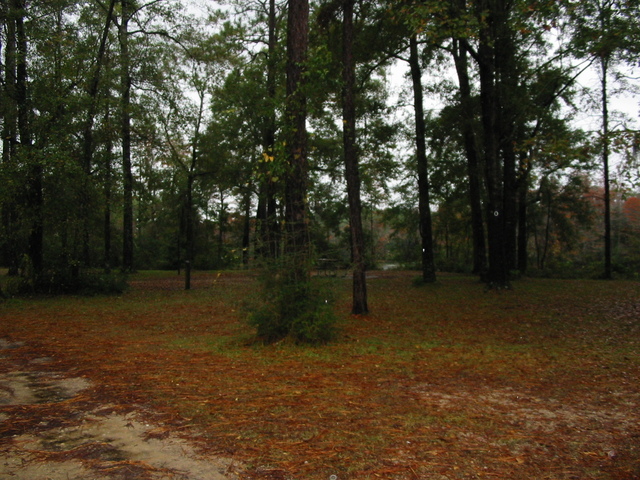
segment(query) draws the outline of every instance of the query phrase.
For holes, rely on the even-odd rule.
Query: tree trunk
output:
[[[131,127],[130,98],[131,82],[128,23],[129,19],[129,0],[121,0],[122,9],[119,36],[121,52],[121,120],[122,152],[123,182],[123,249],[122,270],[131,273],[134,269],[134,239],[133,216],[133,177],[131,159]]]
[[[111,268],[112,247],[111,240],[111,219],[112,197],[112,188],[113,168],[112,164],[113,142],[110,134],[108,134],[105,149],[105,157],[104,164],[105,168],[104,191],[104,206],[103,229],[103,238],[104,252],[103,263],[105,272],[110,274]],[[110,131],[109,127],[111,123],[110,111],[110,107],[107,103],[105,114],[105,123]]]
[[[257,213],[259,239],[258,240],[258,254],[262,257],[273,258],[277,257],[279,249],[279,225],[277,215],[276,184],[267,172],[271,167],[267,161],[264,170],[264,177],[261,183]],[[268,111],[263,134],[263,146],[264,152],[269,158],[274,155],[276,128],[276,112],[275,108],[276,98],[276,84],[277,64],[276,51],[277,45],[276,24],[277,20],[275,0],[269,0],[268,37],[267,80],[266,88],[267,92],[267,107]]]
[[[485,142],[484,148],[485,180],[487,192],[487,223],[489,266],[486,281],[491,287],[500,288],[508,286],[507,270],[505,260],[505,251],[503,195],[502,172],[499,151],[501,135],[499,119],[499,92],[496,86],[496,64],[495,51],[497,23],[506,20],[502,11],[491,2],[484,0],[479,5],[481,12],[489,12],[481,27],[478,50],[483,133]],[[495,4],[502,4],[498,0]]]
[[[600,64],[602,77],[601,82],[602,108],[602,152],[603,166],[604,188],[604,270],[603,277],[606,279],[612,279],[611,246],[611,219],[610,196],[609,165],[609,140],[608,87],[607,83],[608,67],[608,58],[602,56]]]
[[[198,90],[199,99],[198,112],[192,140],[191,161],[187,173],[186,198],[186,203],[185,207],[186,213],[186,264],[185,289],[190,290],[190,274],[194,259],[195,253],[195,236],[194,231],[195,215],[193,203],[193,186],[195,179],[199,153],[198,148],[200,140],[200,131],[204,109],[205,95],[204,91]]]
[[[482,177],[479,159],[480,157],[474,124],[475,115],[469,113],[475,111],[471,93],[471,87],[468,70],[468,60],[466,47],[460,41],[454,40],[453,57],[459,84],[460,96],[460,120],[467,164],[467,171],[469,182],[469,193],[473,246],[473,274],[484,275],[487,269],[487,258],[484,223],[482,209]],[[460,4],[461,12],[465,10],[465,1],[461,0]]]
[[[1,111],[3,115],[2,120],[3,129],[2,132],[2,163],[6,166],[12,161],[15,154],[16,132],[16,106],[15,83],[16,74],[15,59],[16,48],[15,43],[15,23],[9,15],[9,7],[6,1],[0,2],[0,18],[2,21],[0,28],[6,32],[6,44],[4,47],[4,63],[0,65],[0,84],[5,86],[0,92],[0,97],[3,107]],[[2,39],[0,35],[0,54],[3,50]]]
[[[81,211],[83,226],[83,261],[86,266],[90,265],[90,253],[89,249],[90,231],[90,218],[93,207],[90,202],[90,179],[92,167],[94,146],[93,143],[93,129],[97,106],[98,89],[106,50],[106,44],[115,4],[117,0],[111,0],[109,5],[105,23],[98,51],[94,70],[88,86],[89,106],[85,122],[83,136],[83,148],[82,167],[84,175],[84,185],[82,186],[84,198],[80,207]]]
[[[502,163],[502,197],[503,213],[502,217],[504,241],[504,260],[507,273],[517,267],[516,258],[518,208],[516,157],[514,143],[518,140],[519,120],[518,73],[515,57],[515,48],[508,20],[508,12],[505,0],[497,1],[495,45],[496,89],[498,101],[498,115],[499,147]]]
[[[88,88],[89,101],[90,101],[84,128],[83,143],[83,159],[82,163],[83,169],[86,175],[90,175],[91,171],[93,148],[93,130],[94,120],[97,104],[98,89],[106,50],[106,43],[111,23],[116,0],[111,0],[109,4],[108,10],[98,52],[96,58],[96,63]]]
[[[349,210],[353,271],[353,297],[352,314],[367,314],[368,310],[364,250],[364,236],[361,213],[360,184],[358,150],[355,139],[356,122],[355,99],[355,63],[353,57],[353,12],[354,0],[344,0],[343,5],[343,88],[342,92],[343,108],[343,141]]]
[[[542,253],[539,260],[539,269],[544,270],[550,240],[551,224],[552,202],[553,201],[552,196],[551,188],[549,187],[547,191],[547,211],[544,237],[544,241],[542,249]]]
[[[287,129],[287,175],[285,187],[285,220],[286,226],[285,253],[289,262],[287,277],[288,283],[308,282],[310,275],[309,259],[310,251],[306,207],[306,202],[308,175],[306,118],[306,98],[303,87],[303,75],[308,46],[309,18],[309,7],[308,0],[289,0],[287,39],[286,91],[287,97],[285,114],[288,122]]]
[[[190,290],[190,276],[194,253],[194,225],[193,202],[192,194],[193,190],[194,175],[190,169],[187,176],[186,194],[185,197],[185,266],[185,290]]]
[[[11,11],[5,1],[2,4],[3,14],[6,24],[6,38],[4,70],[4,94],[2,98],[3,110],[3,129],[2,133],[3,145],[2,162],[4,167],[12,169],[16,161],[17,129],[17,106],[16,83],[16,41],[15,22],[12,11],[15,7],[11,4]],[[20,253],[18,247],[19,243],[16,234],[17,215],[14,203],[5,203],[2,207],[2,218],[5,235],[3,246],[3,258],[9,268],[9,275],[17,275],[19,271]]]
[[[43,169],[39,158],[34,158],[32,149],[33,143],[31,128],[31,108],[29,100],[27,66],[28,45],[26,32],[24,24],[24,13],[26,6],[22,0],[13,0],[12,5],[15,16],[16,48],[16,95],[18,111],[18,131],[20,138],[20,154],[25,161],[30,164],[29,171],[29,178],[27,182],[27,203],[29,207],[31,218],[31,223],[28,244],[28,250],[34,274],[39,274],[43,268],[43,237],[44,233],[43,222]]]
[[[431,283],[436,281],[436,274],[433,249],[432,223],[430,205],[430,198],[425,136],[426,132],[424,115],[422,79],[416,36],[410,37],[410,66],[414,97],[415,129],[416,152],[417,162],[420,230],[422,253],[422,276],[424,282]]]
[[[528,171],[525,173],[521,173],[521,176],[518,187],[518,232],[517,265],[518,271],[522,274],[526,274],[528,266],[528,242],[527,207],[528,179]]]
[[[513,149],[512,140],[508,139],[504,143],[502,151],[503,155],[503,218],[505,267],[508,275],[509,271],[517,268],[517,256],[518,202],[516,174],[516,158]]]
[[[252,203],[251,201],[252,193],[250,188],[247,188],[244,194],[243,202],[244,206],[243,235],[242,233],[242,265],[246,267],[249,265],[249,259],[251,236],[251,219],[250,219]]]
[[[224,263],[224,243],[226,228],[227,214],[226,216],[225,199],[224,190],[221,189],[219,193],[220,197],[218,216],[217,254],[217,262],[221,267]]]

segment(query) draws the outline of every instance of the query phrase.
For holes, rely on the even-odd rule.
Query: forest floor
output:
[[[188,293],[176,273],[142,272],[132,277],[130,291],[118,297],[51,297],[0,301],[0,478],[21,480],[70,479],[153,480],[425,479],[444,480],[475,478],[522,479],[640,479],[640,282],[521,279],[508,291],[487,291],[474,277],[442,274],[435,285],[413,286],[414,272],[369,272],[370,316],[350,316],[350,281],[341,277],[320,280],[333,292],[341,335],[330,345],[304,348],[285,342],[269,346],[256,343],[244,319],[259,287],[256,276],[246,272],[196,273]]]

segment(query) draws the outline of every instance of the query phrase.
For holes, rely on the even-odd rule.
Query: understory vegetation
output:
[[[414,286],[415,272],[371,271],[367,281],[372,312],[369,316],[350,316],[350,281],[341,276],[312,279],[332,294],[337,335],[324,346],[300,346],[288,340],[269,345],[255,341],[255,328],[247,321],[247,307],[261,283],[255,271],[194,272],[192,289],[184,292],[182,278],[170,272],[141,272],[130,277],[130,291],[114,296],[7,299],[0,303],[0,337],[24,344],[5,353],[27,359],[45,355],[52,361],[45,367],[92,380],[92,391],[111,405],[142,405],[153,408],[161,422],[199,442],[205,452],[232,457],[242,466],[241,479],[358,479],[465,478],[627,480],[640,478],[640,286],[634,281],[561,280],[524,278],[513,283],[513,290],[486,290],[476,277],[456,274],[441,275],[437,283]],[[11,417],[0,424],[0,442],[10,440]],[[65,409],[81,408],[83,401],[67,400]]]
[[[334,337],[336,319],[333,309],[332,295],[328,288],[323,286],[320,280],[311,281],[311,278],[293,281],[287,274],[287,270],[281,266],[277,268],[273,267],[265,269],[260,276],[262,294],[255,297],[254,301],[247,304],[247,309],[249,313],[249,324],[255,327],[257,338],[267,343],[272,343],[288,338],[296,343],[317,344],[325,344]]]
[[[117,294],[123,293],[128,287],[126,275],[120,272],[105,272],[101,269],[84,270],[67,268],[62,268],[43,271],[36,275],[25,275],[5,277],[0,283],[0,297],[18,297],[36,295],[54,295],[69,294],[94,295]]]

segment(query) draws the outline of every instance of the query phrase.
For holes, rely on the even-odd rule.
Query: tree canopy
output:
[[[302,4],[277,0],[237,0],[210,4],[206,11],[185,0],[55,0],[5,0],[0,6],[0,119],[2,135],[0,174],[0,263],[12,274],[28,278],[31,286],[48,271],[72,278],[84,271],[103,269],[221,269],[263,265],[297,249],[304,253],[303,277],[329,264],[354,273],[354,313],[367,313],[365,270],[393,264],[422,270],[424,281],[435,281],[438,270],[473,271],[493,287],[508,287],[515,272],[534,274],[637,274],[640,264],[632,212],[638,195],[638,110],[632,68],[637,65],[640,7],[636,1],[541,2],[509,1],[318,0]],[[602,118],[599,129],[586,129],[580,121],[585,112]],[[627,98],[631,110],[617,113],[609,103],[614,96]],[[306,26],[297,25],[301,14],[290,15],[293,7],[309,12]],[[595,87],[587,82],[588,74],[600,79]]]

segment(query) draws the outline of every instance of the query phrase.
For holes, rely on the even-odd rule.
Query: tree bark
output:
[[[196,171],[199,154],[200,131],[204,109],[205,93],[202,89],[198,89],[199,102],[198,107],[198,111],[192,139],[191,160],[187,170],[186,201],[185,209],[186,211],[186,226],[185,230],[186,236],[186,264],[185,289],[189,290],[191,286],[190,275],[195,255],[195,215],[193,203],[193,187],[196,175]]]
[[[277,257],[279,250],[279,237],[278,208],[276,196],[277,186],[273,181],[270,172],[272,166],[270,161],[265,161],[261,166],[261,176],[259,184],[258,201],[256,212],[256,255],[263,259]],[[267,159],[274,157],[276,129],[276,90],[277,60],[276,56],[277,40],[276,26],[277,22],[275,0],[269,0],[268,17],[268,23],[266,89],[265,115],[262,136],[263,152]]]
[[[518,234],[517,263],[517,269],[522,274],[526,274],[528,266],[528,224],[527,226],[528,205],[527,200],[528,188],[529,166],[522,168],[525,161],[521,159],[521,173],[518,185]]]
[[[424,115],[422,79],[416,35],[410,37],[410,66],[414,96],[415,134],[418,181],[419,211],[420,220],[419,224],[420,230],[422,253],[422,276],[424,282],[431,283],[436,281],[436,274],[433,250],[433,241],[428,170],[425,139],[426,133]]]
[[[18,131],[20,139],[20,154],[25,161],[30,164],[27,185],[27,202],[30,211],[31,221],[28,245],[28,250],[34,274],[39,274],[43,268],[43,241],[44,231],[43,206],[44,202],[43,191],[43,169],[39,159],[33,157],[33,139],[31,129],[31,108],[28,89],[28,67],[27,62],[28,44],[24,21],[25,3],[21,0],[13,0],[11,4],[13,8],[15,16],[16,50],[16,94]]]
[[[285,222],[286,226],[285,253],[290,264],[287,276],[289,283],[307,282],[310,276],[309,257],[310,253],[306,206],[308,174],[306,116],[306,98],[303,88],[303,75],[308,46],[309,16],[309,0],[289,0],[287,39],[286,92],[287,96],[285,113],[287,120],[287,175],[285,187]]]
[[[96,64],[88,86],[89,106],[84,128],[83,141],[83,158],[82,163],[83,169],[86,175],[90,175],[91,171],[93,148],[93,127],[97,104],[96,101],[106,49],[106,43],[111,23],[116,0],[111,0],[108,9],[99,47],[96,58]]]
[[[6,26],[6,44],[4,52],[4,94],[2,98],[3,106],[3,129],[2,133],[3,145],[2,161],[5,167],[12,168],[16,160],[17,130],[17,106],[16,83],[16,40],[15,23],[13,11],[14,5],[9,6],[6,2],[2,2],[3,16]],[[17,275],[19,271],[19,259],[20,255],[16,233],[17,225],[17,215],[15,207],[12,203],[5,203],[2,207],[2,218],[5,235],[3,243],[3,257],[9,268],[9,275]]]
[[[246,267],[249,265],[249,257],[251,237],[251,220],[250,216],[251,214],[252,200],[251,202],[252,192],[248,187],[244,193],[243,200],[244,213],[242,241],[242,265]]]
[[[94,207],[90,202],[90,178],[92,171],[94,145],[93,136],[93,129],[97,106],[97,99],[100,80],[106,49],[106,44],[111,23],[116,0],[110,0],[105,23],[96,59],[96,64],[91,77],[87,91],[89,98],[89,105],[83,133],[83,146],[82,167],[84,175],[83,193],[84,198],[80,207],[81,211],[83,226],[83,261],[86,266],[90,265],[90,250],[89,246],[90,236],[90,219],[91,213]]]
[[[462,134],[467,162],[467,172],[469,184],[469,193],[473,246],[473,273],[481,275],[485,274],[487,267],[485,232],[482,208],[482,194],[481,171],[479,159],[478,144],[476,140],[476,135],[473,123],[475,116],[471,114],[474,110],[471,94],[471,89],[468,71],[468,61],[466,49],[460,42],[454,40],[453,56],[459,83],[460,95],[460,110]]]
[[[499,150],[500,146],[501,134],[499,119],[499,92],[496,86],[496,69],[495,46],[499,38],[496,34],[500,22],[506,21],[501,0],[493,1],[482,0],[478,6],[482,14],[489,12],[481,25],[478,50],[483,133],[484,137],[484,151],[485,181],[487,192],[487,224],[489,267],[485,281],[492,287],[501,288],[508,286],[508,279],[505,258],[505,249],[502,171]]]
[[[105,169],[104,190],[104,205],[103,228],[103,246],[104,250],[103,257],[103,262],[105,273],[111,273],[112,253],[111,230],[112,188],[113,165],[112,164],[113,143],[110,133],[106,140],[104,165]],[[105,114],[105,123],[108,127],[111,123],[110,114],[110,108],[107,104]]]
[[[517,231],[518,209],[516,153],[514,145],[518,139],[519,125],[520,121],[519,108],[520,98],[518,98],[518,68],[515,57],[515,45],[508,18],[508,7],[505,0],[499,0],[496,4],[495,62],[496,72],[496,91],[498,99],[499,150],[502,162],[502,184],[503,192],[502,196],[503,212],[502,218],[504,241],[504,256],[505,268],[508,274],[510,270],[516,268]]]
[[[17,141],[16,125],[17,119],[16,82],[16,39],[15,24],[13,10],[14,7],[10,8],[7,2],[3,1],[1,5],[2,11],[3,27],[6,31],[6,45],[4,49],[4,68],[0,64],[0,71],[2,74],[2,83],[4,86],[2,98],[3,127],[2,138],[3,143],[2,160],[3,164],[8,164],[15,160],[15,148]]]
[[[191,287],[191,269],[194,253],[194,225],[193,202],[193,189],[194,177],[190,168],[187,174],[187,180],[185,202],[185,284],[185,290],[189,290]]]
[[[217,264],[221,266],[224,264],[224,242],[226,230],[226,226],[227,218],[225,204],[225,193],[223,189],[219,189],[219,194],[218,226],[217,245]]]
[[[121,51],[121,123],[123,182],[123,249],[122,270],[131,273],[134,269],[134,242],[133,219],[133,178],[131,158],[131,124],[130,101],[131,80],[128,24],[129,20],[129,0],[121,0],[121,19],[119,31],[119,39]]]
[[[507,273],[511,270],[517,268],[517,241],[518,219],[518,205],[519,197],[517,193],[516,164],[516,157],[513,148],[513,137],[506,137],[502,150],[503,164],[503,212],[504,246],[505,266]]]
[[[358,151],[355,137],[356,123],[355,96],[355,64],[353,56],[353,14],[354,0],[343,0],[343,86],[342,90],[343,112],[343,139],[345,167],[349,208],[350,227],[353,268],[353,295],[352,314],[368,314],[368,306],[364,252],[364,235],[361,214],[360,183]]]
[[[604,279],[612,279],[611,244],[611,223],[610,190],[609,167],[609,124],[608,101],[608,86],[607,82],[608,68],[608,58],[603,56],[600,63],[602,76],[601,81],[602,115],[602,152],[603,166],[604,188]]]

